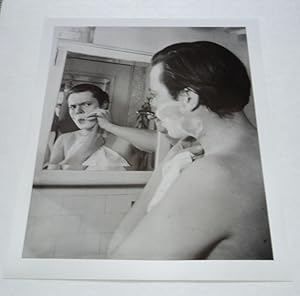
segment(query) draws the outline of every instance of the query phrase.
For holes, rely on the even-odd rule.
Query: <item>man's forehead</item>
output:
[[[72,104],[76,104],[83,103],[83,102],[96,100],[93,96],[93,94],[89,91],[83,91],[85,92],[74,93],[70,94],[68,100],[69,105]]]

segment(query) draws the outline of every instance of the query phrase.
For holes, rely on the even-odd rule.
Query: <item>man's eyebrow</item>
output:
[[[80,106],[83,105],[87,103],[91,103],[93,101],[89,99],[88,99],[84,101],[76,104],[71,104],[68,106],[78,106],[76,105]]]

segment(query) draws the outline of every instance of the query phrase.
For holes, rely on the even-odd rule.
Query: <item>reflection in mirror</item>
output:
[[[154,151],[151,147],[155,147],[156,143],[150,144],[150,147],[140,147],[118,132],[116,128],[135,128],[155,133],[154,123],[150,120],[151,110],[149,99],[145,99],[147,95],[146,79],[148,63],[134,62],[116,59],[91,56],[70,52],[67,56],[60,88],[57,92],[57,98],[51,128],[48,139],[48,143],[43,164],[43,169],[54,170],[75,170],[120,171],[135,170],[146,171],[153,170],[154,164]]]

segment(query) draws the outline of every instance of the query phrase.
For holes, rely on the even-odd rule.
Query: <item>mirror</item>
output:
[[[143,54],[125,52],[121,50],[103,48],[97,45],[63,40],[59,40],[54,57],[54,61],[50,68],[44,106],[44,110],[36,166],[34,185],[70,185],[79,183],[83,185],[92,184],[145,184],[155,165],[155,154],[156,140],[155,124],[149,119],[150,104],[147,98],[147,79],[150,56]],[[140,147],[123,136],[124,128],[134,128],[138,130],[148,131],[153,140],[150,147]],[[100,125],[100,118],[104,118],[113,126],[114,132]],[[123,129],[121,134],[115,130]],[[130,170],[130,174],[125,176]]]
[[[68,53],[67,55],[62,79],[57,97],[54,114],[43,164],[43,169],[56,169],[103,170],[122,171],[126,170],[149,171],[153,170],[154,164],[154,153],[143,151],[113,134],[104,130],[97,126],[98,132],[94,132],[97,119],[85,120],[86,115],[96,109],[97,105],[109,113],[112,123],[124,127],[131,127],[154,130],[154,125],[142,111],[150,107],[145,100],[146,94],[146,79],[148,64],[141,62],[133,62],[117,59],[91,56],[75,53]],[[72,160],[69,154],[76,150],[83,154],[81,145],[85,145],[89,153],[80,167],[72,166]],[[92,129],[95,135],[101,134],[102,141],[95,143],[88,135]],[[93,94],[98,87],[102,92],[102,96],[107,96],[107,101],[102,102],[101,92],[98,99],[98,93]],[[90,96],[99,100],[94,106],[87,106],[92,102]],[[67,159],[71,159],[64,165],[57,165]],[[77,110],[70,110],[75,106]],[[98,144],[94,148],[90,146]],[[78,106],[76,101],[81,102]],[[72,95],[68,94],[73,91]]]

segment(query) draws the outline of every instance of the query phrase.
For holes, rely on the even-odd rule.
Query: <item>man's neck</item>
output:
[[[203,132],[198,140],[204,148],[206,155],[211,154],[209,155],[215,154],[231,152],[235,150],[241,143],[245,143],[246,139],[251,135],[255,135],[256,131],[246,117],[243,112],[239,112],[228,118],[220,118],[217,114],[211,113],[207,117],[204,123],[204,128]]]
[[[102,131],[98,125],[96,125],[90,129],[82,129],[78,131],[81,136],[85,136],[89,135],[93,133],[95,134],[97,133],[101,133]]]

